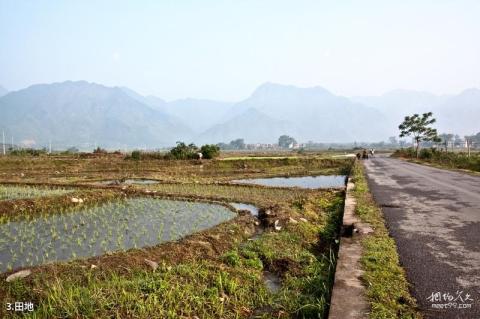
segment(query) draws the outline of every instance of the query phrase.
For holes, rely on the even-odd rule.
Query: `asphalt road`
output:
[[[401,263],[406,271],[408,280],[412,286],[412,291],[425,318],[465,319],[470,318],[480,319],[480,177],[406,162],[401,160],[383,157],[378,157],[362,161],[365,165],[370,189],[376,201],[382,208],[390,234],[396,241]]]

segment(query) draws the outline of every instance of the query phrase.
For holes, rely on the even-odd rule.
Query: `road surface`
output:
[[[480,176],[472,176],[467,174],[434,168],[387,157],[376,157],[364,161],[369,185],[377,204],[382,207],[390,234],[396,241],[401,263],[406,271],[408,280],[412,286],[412,291],[425,318],[444,318],[448,319],[461,318],[471,318],[480,319]]]

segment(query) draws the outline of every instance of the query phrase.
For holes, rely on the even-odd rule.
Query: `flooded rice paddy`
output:
[[[49,215],[28,220],[8,222],[0,225],[0,272],[23,267],[32,266],[57,261],[66,261],[78,258],[102,255],[108,252],[119,251],[155,245],[167,241],[177,240],[186,235],[209,228],[234,218],[236,214],[225,206],[217,204],[148,198],[130,198],[83,209],[73,212]]]
[[[43,187],[25,186],[10,186],[0,185],[0,200],[5,200],[26,199],[39,197],[50,196],[61,195],[74,191],[72,190],[58,188],[56,189],[51,189]]]
[[[308,189],[329,188],[337,188],[344,187],[346,183],[346,176],[342,175],[322,175],[320,176],[312,176],[290,177],[279,177],[265,178],[247,179],[233,180],[232,183],[247,184],[252,184],[273,187],[296,187]]]

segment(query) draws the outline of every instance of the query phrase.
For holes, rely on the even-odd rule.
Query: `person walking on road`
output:
[[[363,150],[362,159],[368,159],[368,154],[366,149]]]

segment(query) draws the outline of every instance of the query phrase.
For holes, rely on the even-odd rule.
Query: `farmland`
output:
[[[35,307],[32,315],[41,318],[85,317],[188,318],[277,318],[326,316],[335,266],[338,231],[343,209],[344,192],[342,188],[305,189],[231,183],[235,180],[258,178],[329,175],[348,175],[352,162],[347,159],[333,159],[317,154],[305,156],[219,160],[130,160],[118,154],[94,155],[78,155],[0,158],[0,190],[9,189],[5,194],[19,193],[34,194],[27,196],[4,196],[0,202],[0,250],[1,272],[0,300],[3,304],[19,301],[32,301]],[[249,204],[258,208],[258,218],[245,210],[238,210],[229,203]],[[26,278],[5,282],[6,277],[21,269],[32,271]],[[15,316],[2,307],[0,317]],[[140,182],[144,178],[155,182]]]
[[[69,192],[69,190],[63,189],[53,189],[34,187],[20,187],[10,186],[6,187],[4,186],[0,186],[0,200],[7,200],[20,199],[40,197],[48,196],[61,195]]]

